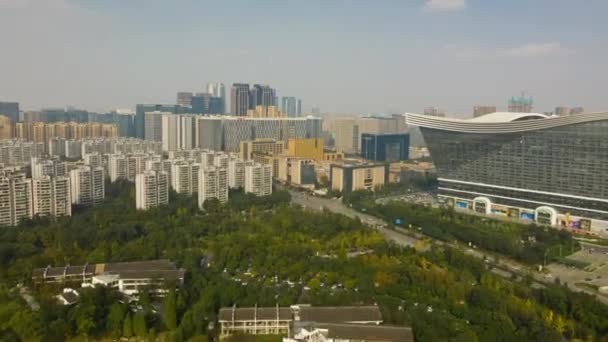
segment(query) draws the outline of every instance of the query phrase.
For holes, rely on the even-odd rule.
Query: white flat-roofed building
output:
[[[84,165],[70,171],[71,195],[72,203],[76,205],[81,205],[85,206],[90,205],[95,205],[101,203],[104,199],[105,195],[104,172],[103,167],[93,167]]]
[[[68,177],[60,176],[61,177],[43,176],[32,180],[32,211],[34,215],[43,216],[52,216],[56,217],[63,216],[71,216],[71,206],[70,181]]]
[[[164,172],[146,171],[143,173],[136,175],[136,209],[146,210],[155,207],[168,204],[168,196],[169,182],[168,175]]]
[[[171,175],[171,185],[174,191],[190,195],[198,192],[199,183],[200,164],[195,163],[191,160],[172,160]]]
[[[266,196],[272,194],[272,165],[267,165],[256,164],[252,165],[245,166],[245,192],[254,194],[257,196]]]
[[[32,201],[32,184],[31,179],[26,179],[24,175],[13,176],[0,178],[0,225],[9,226],[17,225],[22,219],[31,218],[33,214]]]
[[[204,203],[207,199],[215,198],[224,204],[228,199],[228,184],[227,169],[215,167],[208,167],[206,168],[201,168],[199,179],[199,188],[198,199],[199,207],[202,208]]]

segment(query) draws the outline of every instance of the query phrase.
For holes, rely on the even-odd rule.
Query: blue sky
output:
[[[550,111],[557,105],[584,106],[590,110],[608,110],[605,82],[608,78],[608,22],[604,17],[608,10],[608,0],[323,0],[218,0],[214,1],[106,0],[0,0],[0,100],[18,100],[25,109],[69,105],[100,111],[112,108],[129,108],[141,102],[175,102],[175,92],[182,90],[202,91],[208,81],[267,83],[277,88],[279,95],[302,97],[305,111],[314,105],[328,112],[357,114],[419,112],[426,106],[438,106],[457,116],[469,115],[473,106],[479,104],[496,105],[503,110],[508,97],[524,91],[534,97],[537,111]]]

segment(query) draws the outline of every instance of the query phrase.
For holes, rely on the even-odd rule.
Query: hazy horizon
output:
[[[136,103],[175,103],[177,91],[205,91],[207,82],[224,82],[228,94],[232,82],[264,83],[276,87],[278,96],[295,96],[302,99],[305,112],[318,105],[323,112],[353,114],[419,112],[428,106],[437,106],[456,116],[470,115],[474,105],[494,105],[505,111],[507,99],[524,91],[534,98],[536,112],[552,111],[556,106],[583,106],[589,111],[608,110],[601,85],[608,76],[604,56],[608,55],[608,25],[602,17],[608,10],[607,1],[542,0],[536,1],[517,0],[505,2],[474,0],[387,1],[377,2],[351,0],[333,1],[184,1],[0,0],[0,35],[4,52],[0,58],[0,101],[18,101],[24,110],[68,106],[102,112],[114,108],[134,108]]]

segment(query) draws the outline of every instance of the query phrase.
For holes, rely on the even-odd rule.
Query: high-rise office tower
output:
[[[55,217],[64,216],[71,216],[71,207],[70,178],[62,176],[60,177],[46,176],[32,179],[32,200],[33,214],[40,216],[51,216]]]
[[[33,214],[32,203],[32,183],[31,179],[26,179],[24,175],[6,177],[0,178],[0,226],[5,225],[10,226],[19,224],[23,219],[32,218]]]
[[[222,117],[196,117],[195,134],[196,146],[203,149],[208,149],[214,151],[218,151],[222,149],[222,139],[223,135],[222,122]]]
[[[11,139],[13,136],[13,126],[11,122],[11,118],[7,116],[3,115],[0,115],[0,139]]]
[[[426,115],[440,117],[445,117],[446,115],[445,111],[444,110],[437,107],[428,107],[424,109],[424,114]]]
[[[197,93],[196,96],[193,96],[191,101],[192,105],[192,113],[197,114],[207,114],[211,113],[211,99],[213,98],[211,94],[203,93]]]
[[[252,165],[245,166],[245,193],[252,193],[257,196],[266,196],[272,194],[272,165],[265,165],[258,164]]]
[[[0,100],[0,115],[3,115],[9,117],[12,125],[19,121],[19,103],[15,102],[1,102]]]
[[[231,107],[230,109],[232,114],[236,116],[245,116],[250,106],[250,100],[249,85],[241,83],[234,83],[231,89]]]
[[[76,205],[82,205],[84,206],[100,204],[104,199],[105,195],[104,172],[103,167],[94,167],[84,165],[70,171],[71,195],[72,203]]]
[[[288,118],[289,117],[296,117],[301,115],[301,100],[294,97],[283,97],[282,100],[281,111],[287,113]]]
[[[198,199],[199,207],[203,208],[205,201],[212,198],[216,198],[219,202],[223,203],[228,200],[228,181],[227,168],[211,167],[206,168],[201,168],[199,179],[199,188]]]
[[[508,102],[508,112],[525,113],[531,113],[533,108],[533,99],[530,97],[526,97],[524,95],[516,97],[511,97]]]
[[[214,83],[207,83],[207,92],[212,95],[215,100],[211,100],[210,109],[210,114],[224,114],[226,106],[226,96],[224,83],[216,82]]]
[[[190,115],[184,115],[166,114],[162,116],[161,129],[162,133],[161,134],[162,147],[163,151],[190,150],[195,146],[195,140],[196,116]]]
[[[494,113],[497,111],[497,107],[495,106],[475,106],[473,112],[473,117],[477,117],[488,114],[493,113]]]
[[[136,175],[136,209],[144,210],[168,204],[168,198],[169,180],[166,172],[144,171],[146,172]]]
[[[266,85],[255,84],[250,91],[249,100],[249,109],[254,109],[258,106],[272,106],[276,105],[275,101],[276,93],[275,89],[271,88],[270,86]]]
[[[177,95],[177,104],[181,106],[189,107],[192,105],[192,101],[193,93],[191,92],[178,92]]]
[[[172,115],[172,113],[166,112],[155,111],[153,112],[145,112],[145,140],[158,141],[162,141],[162,123],[163,119],[162,119],[164,115]]]

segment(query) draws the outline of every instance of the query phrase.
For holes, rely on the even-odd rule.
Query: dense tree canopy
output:
[[[201,212],[192,198],[172,194],[169,206],[143,212],[134,210],[133,187],[127,183],[109,186],[106,202],[98,207],[77,209],[73,217],[54,221],[36,220],[0,232],[0,339],[32,341],[62,340],[82,336],[101,337],[138,336],[150,339],[162,335],[176,341],[206,340],[219,308],[223,306],[267,306],[306,303],[317,305],[338,305],[379,304],[386,323],[412,325],[417,341],[560,341],[564,338],[605,340],[608,335],[608,308],[589,296],[572,292],[558,286],[535,290],[522,283],[505,279],[493,274],[485,263],[451,248],[435,248],[422,252],[389,244],[381,236],[358,221],[328,212],[314,213],[289,205],[289,195],[281,191],[265,198],[256,198],[235,191],[226,205],[210,204]],[[32,268],[53,265],[140,260],[169,258],[188,271],[185,284],[160,302],[144,292],[136,306],[123,303],[119,294],[110,289],[98,288],[85,290],[78,304],[60,307],[52,298],[60,289],[47,286],[32,287],[29,280]],[[31,311],[21,298],[15,285],[20,282],[30,286],[41,306],[39,311]],[[429,215],[421,211],[410,215]]]

